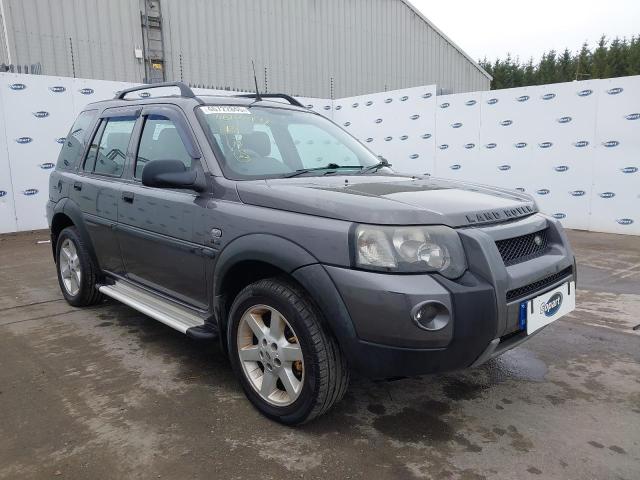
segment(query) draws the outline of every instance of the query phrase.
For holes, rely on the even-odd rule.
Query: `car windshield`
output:
[[[287,109],[255,106],[224,106],[209,105],[200,107],[199,117],[208,131],[210,140],[217,156],[222,160],[222,167],[226,176],[235,180],[291,177],[295,176],[328,175],[363,173],[371,173],[379,170],[373,166],[380,164],[380,159],[342,129],[322,116],[316,114]]]

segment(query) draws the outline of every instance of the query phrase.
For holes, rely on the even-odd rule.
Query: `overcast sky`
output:
[[[516,0],[473,0],[453,1],[409,0],[442,31],[473,58],[477,60],[486,56],[492,61],[498,56],[504,58],[508,52],[524,61],[532,57],[537,60],[543,52],[552,48],[560,51],[567,47],[571,50],[578,50],[586,39],[593,46],[603,33],[609,37],[639,35],[640,31],[640,0],[530,0],[525,2]]]

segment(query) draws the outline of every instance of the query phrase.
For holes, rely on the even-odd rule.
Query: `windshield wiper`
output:
[[[385,157],[379,156],[379,160],[380,160],[377,164],[373,165],[367,167],[362,169],[362,170],[358,173],[363,174],[370,172],[376,172],[381,168],[385,167],[389,167],[393,166],[384,158]]]
[[[284,176],[284,178],[290,178],[311,172],[318,171],[326,170],[349,169],[362,169],[365,167],[358,165],[340,165],[333,163],[331,163],[326,166],[321,167],[302,169],[297,170],[291,173]]]

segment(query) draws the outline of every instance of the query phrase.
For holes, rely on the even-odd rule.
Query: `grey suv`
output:
[[[266,416],[286,424],[300,424],[324,413],[345,394],[351,371],[375,378],[411,376],[477,366],[532,336],[547,324],[575,308],[575,259],[559,222],[538,212],[535,202],[525,193],[400,173],[335,124],[286,95],[197,96],[183,83],[158,85],[177,88],[181,94],[151,97],[134,93],[152,88],[148,85],[119,92],[113,100],[91,104],[78,117],[67,138],[50,179],[50,197],[47,210],[61,293],[72,306],[87,306],[109,296],[195,339],[219,339],[249,400]]]

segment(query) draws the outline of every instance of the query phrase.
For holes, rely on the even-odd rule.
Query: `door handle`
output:
[[[122,192],[122,200],[128,203],[133,203],[134,199],[134,195],[132,192],[128,192],[124,191],[126,192]]]
[[[82,183],[77,181],[75,181],[73,186],[74,190],[81,191],[82,189]]]

